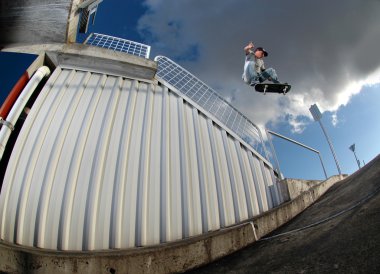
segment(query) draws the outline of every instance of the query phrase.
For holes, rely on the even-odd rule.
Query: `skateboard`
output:
[[[268,92],[273,93],[281,93],[285,95],[286,93],[290,91],[291,87],[292,86],[288,84],[276,83],[260,83],[255,85],[255,90],[259,92],[261,92],[265,94]]]

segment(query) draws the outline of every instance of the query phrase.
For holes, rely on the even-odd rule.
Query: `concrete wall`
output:
[[[293,200],[303,193],[318,185],[322,182],[324,181],[320,180],[307,180],[299,179],[287,178],[283,180],[281,180],[278,184],[278,186],[282,196],[288,201],[289,200]],[[346,175],[341,175],[341,179],[343,179],[348,176]]]
[[[79,14],[77,10],[78,4],[83,0],[49,0],[51,1],[39,0],[28,1],[26,0],[14,0],[10,1],[0,1],[0,49],[4,47],[11,47],[15,45],[30,45],[52,43],[70,43],[75,42],[77,31],[77,25],[79,18]]]
[[[307,180],[297,179],[287,178],[279,182],[283,185],[286,185],[286,189],[288,190],[289,195],[289,199],[292,200],[294,199],[302,193],[317,185],[322,181],[320,180]]]

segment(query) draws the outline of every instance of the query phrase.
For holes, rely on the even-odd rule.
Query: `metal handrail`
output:
[[[327,179],[328,177],[319,151],[315,149],[305,145],[299,142],[284,136],[278,133],[274,132],[270,130],[266,130],[267,132],[273,135],[300,146],[318,154],[323,170],[326,178]],[[276,156],[275,154],[275,158],[277,163],[278,169],[279,169],[279,164]],[[278,170],[278,173],[281,174],[280,171],[281,170]],[[273,145],[270,141],[271,145],[272,147]],[[274,151],[274,147],[272,150]]]
[[[149,59],[151,46],[133,41],[108,35],[96,33],[91,33],[86,39],[83,44],[85,44],[100,47],[122,52],[142,57]],[[133,48],[133,50],[130,49]]]

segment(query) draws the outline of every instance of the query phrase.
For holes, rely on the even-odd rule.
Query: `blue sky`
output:
[[[311,104],[317,103],[323,113],[322,121],[333,143],[343,173],[352,173],[358,169],[353,153],[347,148],[355,142],[358,159],[367,163],[380,152],[380,130],[378,109],[380,98],[380,57],[377,53],[380,40],[379,20],[380,2],[342,0],[334,1],[322,0],[315,3],[299,0],[288,2],[277,0],[233,0],[211,1],[177,0],[152,0],[140,1],[104,0],[100,5],[95,24],[89,31],[116,36],[152,45],[151,60],[158,54],[164,55],[177,62],[210,86],[259,126],[266,126],[271,130],[303,143],[320,151],[329,177],[338,172],[328,145],[319,124],[313,121],[308,109]],[[265,60],[267,67],[274,67],[282,80],[293,84],[292,91],[287,95],[263,95],[255,92],[241,81],[244,54],[242,49],[251,39],[258,46],[263,46],[270,54]],[[310,152],[275,137],[273,139],[282,172],[286,177],[312,179],[323,179],[324,175],[318,157]],[[34,57],[0,52],[0,98],[1,102]],[[82,42],[86,36],[80,35],[77,41]]]
[[[17,81],[23,74],[30,64],[35,60],[36,56],[34,55],[28,54],[8,53],[0,52],[0,100],[1,104],[2,104],[9,92]]]
[[[332,122],[332,112],[327,112],[323,113],[322,122],[333,144],[342,172],[349,175],[358,169],[354,155],[348,147],[355,143],[357,156],[363,167],[363,161],[367,163],[380,153],[380,144],[378,141],[380,134],[379,118],[380,85],[370,88],[366,88],[359,94],[353,97],[348,105],[340,108],[337,112],[340,121],[335,127]],[[324,174],[318,156],[314,153],[276,137],[272,137],[280,164],[281,169],[286,177],[311,179],[318,178],[323,178]],[[296,140],[320,151],[327,171],[328,176],[338,173],[336,165],[328,144],[318,123],[311,121],[302,133],[293,133],[289,125],[282,123],[272,130],[288,137]]]

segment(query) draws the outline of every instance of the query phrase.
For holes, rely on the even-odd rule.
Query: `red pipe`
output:
[[[17,82],[14,86],[4,102],[0,110],[0,117],[4,120],[6,120],[7,116],[10,111],[10,110],[17,99],[21,92],[28,82],[30,78],[27,72],[25,71],[24,73]]]

